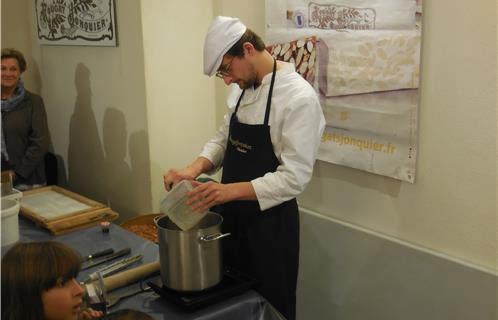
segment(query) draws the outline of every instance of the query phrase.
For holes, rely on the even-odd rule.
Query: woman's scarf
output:
[[[24,98],[25,94],[25,91],[23,83],[20,79],[15,90],[14,91],[13,96],[8,100],[2,100],[1,103],[1,111],[4,112],[8,112],[10,111],[20,104]]]
[[[8,100],[1,100],[1,112],[10,112],[22,102],[25,96],[25,91],[23,83],[20,79],[12,97]],[[6,147],[5,136],[4,131],[4,127],[2,124],[1,137],[1,148],[2,158],[8,161],[9,157]]]

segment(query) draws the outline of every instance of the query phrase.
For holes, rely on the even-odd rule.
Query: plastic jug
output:
[[[194,189],[190,181],[186,180],[182,180],[174,186],[162,201],[160,207],[160,211],[165,214],[180,228],[185,231],[194,227],[206,215],[207,211],[201,213],[194,211],[185,203],[188,199],[187,193]]]

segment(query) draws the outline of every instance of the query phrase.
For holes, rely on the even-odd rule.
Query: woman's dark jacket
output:
[[[49,140],[47,118],[43,101],[41,97],[26,90],[24,98],[21,103],[12,110],[8,112],[2,111],[2,125],[5,136],[6,147],[9,157],[9,162],[5,162],[2,156],[2,171],[10,169],[15,171],[17,178],[13,184],[25,184],[29,185],[46,183],[45,168],[44,158],[48,150]]]

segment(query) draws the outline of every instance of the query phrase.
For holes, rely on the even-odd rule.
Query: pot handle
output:
[[[158,226],[157,222],[159,219],[164,217],[168,215],[164,214],[163,215],[159,215],[153,218],[154,223],[157,227]]]
[[[202,242],[210,242],[215,241],[230,235],[232,233],[227,233],[223,234],[219,233],[217,234],[205,235],[200,237],[199,240]]]

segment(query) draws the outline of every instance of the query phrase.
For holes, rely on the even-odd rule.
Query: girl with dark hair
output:
[[[76,277],[80,270],[80,259],[77,253],[69,247],[61,243],[48,241],[44,242],[16,243],[3,257],[1,263],[1,320],[60,320],[93,319],[102,317],[103,313],[89,309],[82,311],[81,309],[84,290],[77,281]]]

